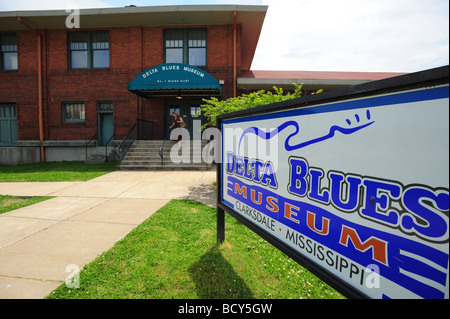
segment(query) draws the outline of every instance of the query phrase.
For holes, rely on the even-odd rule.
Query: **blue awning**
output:
[[[191,65],[176,63],[169,63],[155,66],[148,69],[136,76],[128,85],[128,90],[143,97],[160,96],[175,96],[179,95],[194,96],[221,96],[221,87],[218,81],[211,75],[203,70]]]

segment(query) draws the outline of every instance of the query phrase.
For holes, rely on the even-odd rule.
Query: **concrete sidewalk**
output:
[[[215,171],[200,172],[194,171],[141,172],[117,171],[86,182],[43,182],[21,183],[0,183],[0,194],[22,196],[54,196],[55,198],[0,215],[0,299],[43,298],[65,281],[67,277],[73,273],[72,267],[81,268],[103,252],[107,250],[171,199],[190,199],[199,201],[211,206],[215,205],[215,187],[211,185],[216,179]]]

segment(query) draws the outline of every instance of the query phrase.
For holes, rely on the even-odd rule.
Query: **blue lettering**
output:
[[[232,152],[228,152],[227,155],[227,173],[229,174],[233,174],[234,168],[234,154]]]
[[[264,163],[262,161],[256,160],[252,160],[251,163],[252,169],[253,167],[254,172],[258,172],[263,169]],[[260,183],[261,181],[259,175],[259,173],[255,174],[254,175],[254,180],[256,183]]]
[[[401,187],[397,184],[368,179],[363,182],[365,189],[364,207],[360,210],[361,216],[393,226],[397,226],[399,217],[397,211],[393,209],[389,210],[390,206],[390,199],[399,199],[401,194]]]
[[[308,193],[308,197],[313,200],[316,200],[325,204],[329,204],[329,192],[328,190],[324,190],[320,194],[321,179],[324,175],[322,170],[318,169],[310,168],[309,172],[310,176],[310,192]]]
[[[242,157],[235,157],[235,173],[238,177],[239,176],[243,177],[244,173],[244,167],[243,169],[244,162]]]
[[[271,162],[267,162],[265,167],[263,177],[262,175],[261,183],[264,185],[268,185],[273,188],[277,188],[278,187],[275,176],[273,166]]]
[[[227,152],[227,157],[226,170],[227,174],[239,176],[255,182],[256,183],[260,183],[264,185],[267,185],[273,188],[277,188],[278,186],[274,170],[273,164],[270,162],[265,163],[259,160],[255,160],[249,161],[249,159],[240,156],[236,156],[231,152]]]
[[[306,178],[308,173],[308,166],[307,162],[303,159],[297,158],[292,158],[292,156],[289,160],[290,170],[290,183],[288,187],[288,191],[296,195],[300,196],[304,196],[308,189],[308,183]]]
[[[402,214],[401,221],[401,225],[405,232],[413,232],[420,236],[424,236],[428,240],[435,240],[444,241],[448,240],[448,222],[449,200],[449,195],[448,191],[438,191],[434,192],[428,189],[417,187],[412,187],[405,190],[402,200],[403,206],[412,214],[406,213]]]
[[[325,173],[319,168],[310,168],[306,159],[293,156],[289,158],[290,171],[287,189],[291,194],[301,197],[307,196],[311,200],[326,205],[332,204],[338,211],[349,213],[357,212],[363,218],[392,227],[396,227],[405,234],[414,235],[431,242],[444,242],[449,240],[448,228],[449,224],[449,189],[433,189],[424,185],[411,185],[405,186],[397,182],[333,171],[327,173],[328,181],[324,179]],[[236,156],[231,152],[227,152],[226,172],[272,188],[279,188],[273,165],[270,161],[266,162],[259,160]],[[297,212],[293,207],[288,216],[293,218]],[[255,198],[255,202],[261,201]]]
[[[249,160],[250,159],[246,158],[244,160],[244,169],[245,167],[244,173],[244,177],[247,179],[252,180],[253,178],[253,173],[249,167]]]
[[[344,175],[340,173],[336,172],[329,173],[329,178],[331,182],[331,199],[334,206],[345,211],[353,212],[358,207],[359,201],[359,190],[361,182],[362,182],[360,178],[351,176],[347,177],[347,183],[346,187],[343,187]],[[342,201],[344,196],[346,196],[346,202]]]

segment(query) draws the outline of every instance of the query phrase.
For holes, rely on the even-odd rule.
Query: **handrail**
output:
[[[119,145],[116,149],[115,154],[119,161],[122,161],[128,151],[131,147],[135,140],[146,139],[153,139],[154,129],[154,122],[149,121],[137,118],[135,123],[130,130],[126,136]],[[141,126],[140,123],[147,124],[146,126]]]
[[[170,130],[169,128],[169,133],[166,133],[166,135],[164,139],[163,143],[160,148],[159,150],[159,154],[161,158],[161,166],[164,166],[164,155],[163,157],[164,152],[164,148],[165,144],[168,139],[167,137],[169,136],[170,138]]]
[[[109,161],[108,160],[108,150],[107,148],[109,143],[110,143],[114,136],[114,133],[110,138],[105,145],[105,162]]]
[[[118,157],[119,161],[122,161],[129,149],[135,140],[136,140],[137,136],[133,137],[135,138],[130,138],[132,133],[136,133],[135,128],[136,130],[136,123],[135,123],[126,136],[119,145],[116,149],[116,156]],[[131,143],[127,143],[126,141],[130,141],[129,140],[133,141]]]
[[[96,136],[97,138],[97,131],[92,137],[85,145],[85,149],[86,161],[88,156],[88,154],[86,153],[88,153],[87,149],[89,145],[94,139]]]

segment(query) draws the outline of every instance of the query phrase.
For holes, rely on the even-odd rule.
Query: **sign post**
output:
[[[225,212],[222,208],[218,207],[217,210],[217,242],[219,243],[223,243],[225,240]]]
[[[228,213],[348,297],[357,298],[449,298],[449,68],[446,66],[409,75],[378,81],[230,114],[218,117],[218,125],[222,132],[221,149],[222,158],[218,166],[217,240],[222,243],[225,239],[224,212]]]

